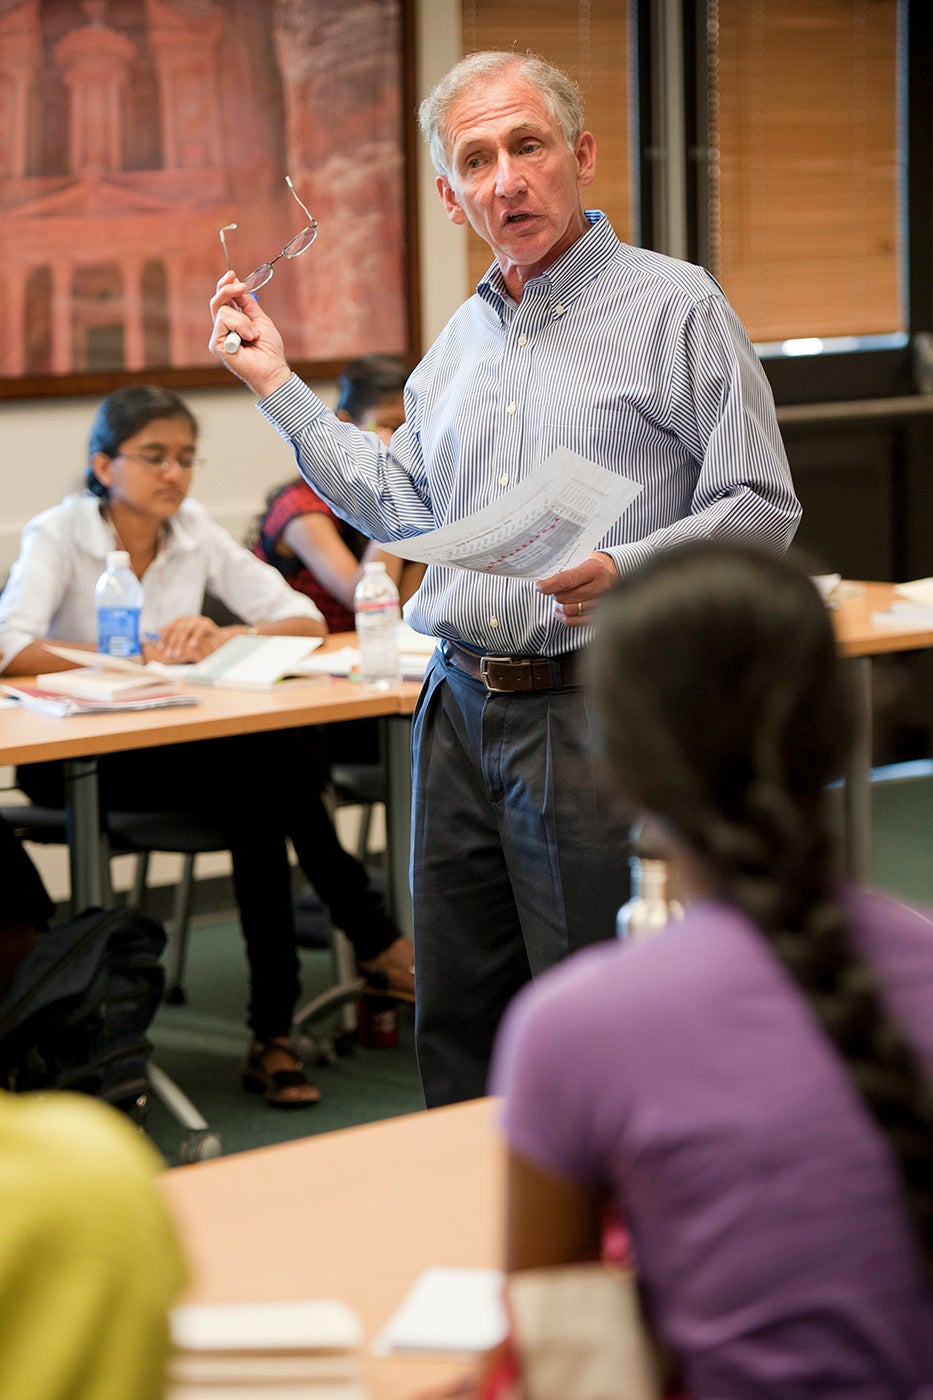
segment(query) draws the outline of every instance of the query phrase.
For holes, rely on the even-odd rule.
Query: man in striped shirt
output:
[[[211,349],[260,396],[259,408],[294,448],[303,474],[340,514],[379,540],[399,540],[461,518],[497,499],[562,446],[638,481],[644,489],[583,564],[537,582],[431,566],[405,613],[413,627],[443,639],[428,669],[413,729],[415,762],[412,849],[419,1061],[427,1103],[433,1105],[483,1094],[492,1039],[504,1007],[522,983],[582,945],[613,936],[615,911],[626,896],[625,832],[605,804],[591,759],[586,699],[576,685],[576,653],[590,639],[593,606],[614,580],[656,550],[699,535],[742,535],[780,551],[790,539],[800,517],[766,379],[741,324],[714,279],[700,268],[620,243],[604,215],[582,209],[581,192],[594,179],[596,149],[573,84],[548,63],[513,53],[479,53],[460,61],[422,104],[421,121],[438,174],[437,190],[453,223],[471,225],[489,245],[496,261],[408,379],[405,421],[387,446],[340,423],[290,369],[276,327],[229,272],[217,286]],[[235,356],[222,350],[230,329],[243,337]]]

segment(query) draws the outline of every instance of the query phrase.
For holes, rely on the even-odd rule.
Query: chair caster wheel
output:
[[[223,1155],[222,1141],[218,1134],[208,1130],[192,1132],[182,1141],[179,1148],[179,1163],[183,1165],[217,1158]]]

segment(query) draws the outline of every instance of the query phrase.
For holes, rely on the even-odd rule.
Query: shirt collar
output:
[[[550,268],[528,283],[527,287],[544,287],[553,301],[567,306],[598,276],[620,247],[620,243],[607,217],[601,210],[585,210],[585,216],[591,226]],[[494,262],[477,286],[477,295],[491,305],[503,323],[514,304],[498,264]]]
[[[84,526],[78,538],[78,543],[93,557],[103,560],[109,552],[117,548],[111,526],[101,512],[102,498],[86,490],[80,497]],[[164,535],[164,549],[167,553],[178,550],[189,551],[200,548],[202,541],[197,522],[197,507],[187,498],[176,514],[165,522]]]

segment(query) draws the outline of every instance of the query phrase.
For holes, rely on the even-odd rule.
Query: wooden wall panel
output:
[[[580,86],[584,96],[587,127],[596,135],[598,152],[597,179],[585,193],[586,206],[605,209],[621,239],[632,238],[633,182],[629,135],[627,12],[626,0],[581,0],[577,5],[563,0],[510,0],[506,6],[493,0],[463,0],[463,37],[465,53],[483,49],[531,50],[565,70]],[[471,231],[469,260],[470,286],[474,286],[490,263],[489,250]]]

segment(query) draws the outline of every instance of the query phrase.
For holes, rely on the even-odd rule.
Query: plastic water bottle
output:
[[[616,935],[621,939],[641,941],[651,938],[672,920],[683,918],[683,909],[679,901],[671,898],[668,891],[668,872],[666,862],[662,859],[644,854],[636,854],[629,858],[632,896],[618,911],[616,921]]]
[[[397,684],[401,678],[398,645],[398,627],[401,615],[398,590],[386,571],[385,562],[366,562],[354,596],[355,622],[360,654],[361,677],[364,683],[383,690]]]
[[[140,630],[140,618],[144,597],[142,585],[130,568],[130,557],[127,551],[117,550],[107,553],[106,569],[99,578],[95,587],[95,600],[97,623],[97,651],[106,655],[128,657],[141,655]]]

